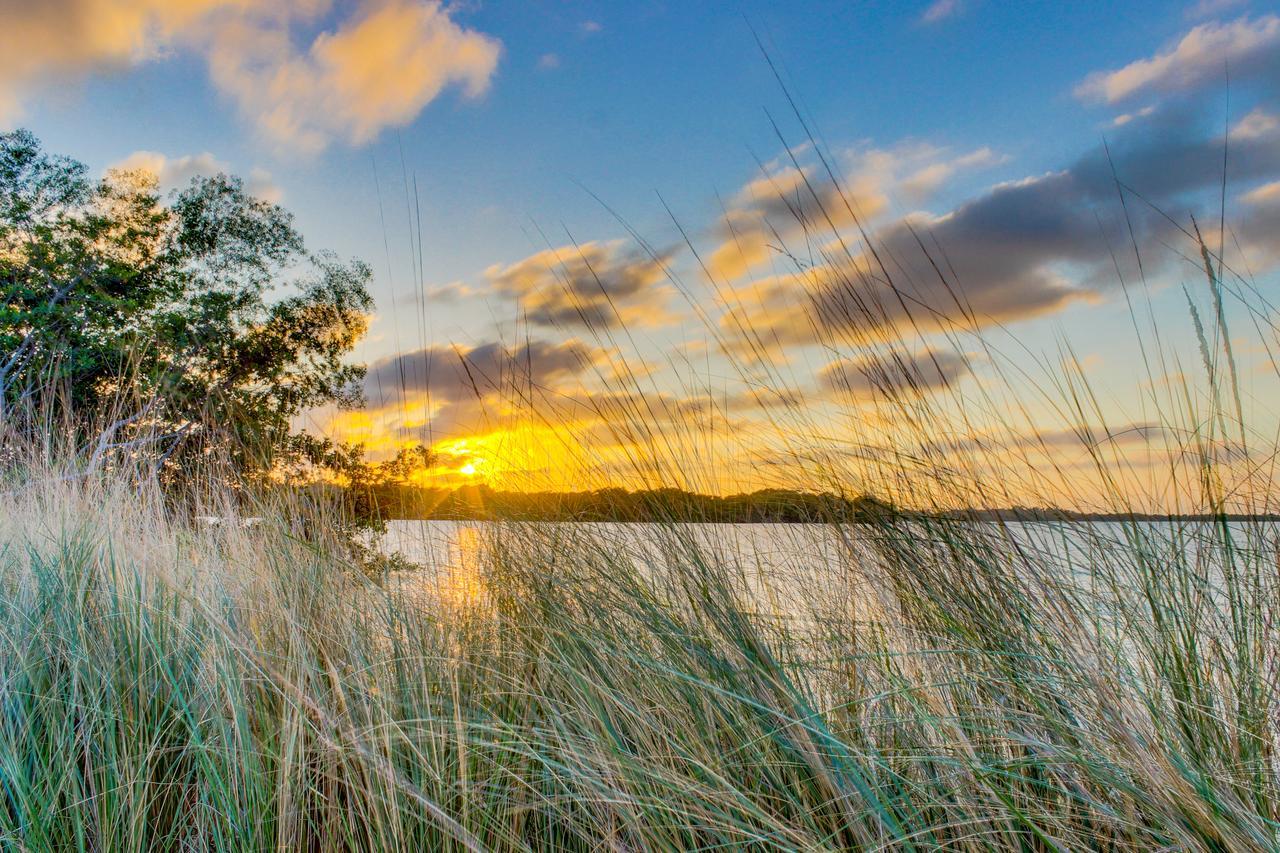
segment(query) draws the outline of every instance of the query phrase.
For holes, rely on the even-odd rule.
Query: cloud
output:
[[[672,319],[664,306],[669,291],[665,266],[674,254],[674,249],[655,258],[638,250],[628,249],[624,241],[593,242],[545,250],[510,265],[494,265],[484,272],[496,292],[519,299],[520,310],[533,323],[551,327],[574,326],[593,329],[611,328],[623,325],[651,325]]]
[[[553,70],[560,67],[562,61],[557,53],[544,53],[539,58],[537,62],[537,68],[540,70]]]
[[[939,159],[906,176],[900,183],[901,190],[911,198],[922,199],[932,194],[958,172],[964,170],[989,167],[1004,162],[1004,158],[988,147],[983,147],[950,159]]]
[[[980,435],[949,442],[950,449],[964,452],[975,451],[1003,455],[1010,452],[1039,451],[1057,459],[1063,451],[1084,451],[1123,445],[1129,445],[1162,448],[1175,442],[1176,432],[1158,422],[1136,421],[1111,426],[1083,424],[1065,428],[1017,430],[1010,430],[991,435]]]
[[[1116,116],[1111,123],[1113,127],[1121,127],[1137,119],[1144,118],[1154,113],[1155,109],[1154,105],[1149,105],[1130,113],[1124,113]]]
[[[468,348],[443,346],[431,346],[415,351],[382,359],[370,365],[365,378],[366,397],[377,403],[396,400],[401,392],[410,395],[430,394],[436,400],[452,402],[504,392],[516,383],[522,386],[548,387],[565,378],[581,375],[603,359],[601,351],[574,339],[554,343],[535,339],[515,348],[498,342],[488,342]]]
[[[961,9],[961,3],[957,0],[936,0],[925,9],[921,16],[922,23],[929,24],[935,24],[958,14]]]
[[[889,210],[891,196],[897,196],[916,204],[931,196],[961,171],[985,168],[1005,161],[988,146],[955,155],[948,149],[916,141],[905,141],[889,148],[857,147],[843,151],[839,158],[847,177],[838,183],[831,182],[811,151],[792,152],[794,159],[765,165],[761,175],[746,184],[733,198],[719,228],[720,243],[709,255],[708,268],[714,279],[733,282],[767,262],[785,236],[846,228],[858,222],[866,225]]]
[[[746,408],[740,399],[725,400],[702,393],[689,396],[643,388],[615,376],[618,354],[571,339],[556,343],[536,339],[517,347],[491,341],[469,347],[430,346],[404,355],[385,358],[370,364],[365,381],[367,406],[358,418],[344,412],[329,412],[327,430],[343,439],[365,441],[376,454],[388,454],[404,444],[427,441],[437,445],[464,437],[505,431],[527,435],[532,427],[566,431],[561,438],[595,452],[607,447],[624,447],[646,441],[677,442],[700,429],[723,435],[731,420],[730,410]],[[661,426],[660,438],[652,431]]]
[[[1204,117],[1190,110],[1166,109],[1152,115],[1144,122],[1130,126],[1112,139],[1109,158],[1105,150],[1096,147],[1069,167],[1091,199],[1100,200],[1115,196],[1112,162],[1118,178],[1156,204],[1169,204],[1199,190],[1212,187],[1222,181],[1223,140],[1219,117]],[[1280,134],[1266,112],[1244,118],[1232,131],[1229,172],[1232,181],[1254,181],[1280,172]]]
[[[1252,110],[1230,130],[1231,140],[1252,140],[1275,136],[1277,131],[1280,127],[1280,117],[1260,107]]]
[[[164,58],[178,51],[191,51],[207,59],[211,80],[267,138],[289,150],[317,151],[336,139],[358,145],[372,140],[383,128],[408,124],[447,87],[458,87],[466,97],[477,97],[487,91],[502,49],[497,39],[459,25],[437,0],[370,0],[338,7],[347,14],[330,30],[317,33],[302,50],[295,42],[295,29],[318,19],[330,4],[322,0],[276,3],[269,0],[43,0],[39,3],[0,0],[0,125],[15,122],[27,100],[39,89]]]
[[[731,223],[727,223],[726,228],[729,232],[725,240],[712,251],[708,259],[708,268],[713,278],[725,281],[736,281],[751,271],[760,267],[769,260],[774,249],[770,234],[765,227],[750,227],[738,232]]]
[[[35,90],[70,81],[97,72],[119,70],[160,57],[181,33],[218,11],[244,5],[248,0],[44,0],[34,3],[23,0],[0,0],[0,124],[8,125],[20,118],[25,103]]]
[[[603,30],[602,24],[594,20],[585,20],[579,24],[579,32],[583,35],[591,35],[599,33]]]
[[[1273,85],[1280,67],[1280,17],[1270,14],[1255,18],[1243,17],[1230,23],[1208,22],[1193,27],[1173,46],[1148,58],[1137,60],[1119,69],[1092,73],[1075,88],[1075,95],[1082,100],[1115,104],[1139,95],[1190,91],[1210,86],[1225,87],[1228,70],[1233,80],[1248,78],[1269,78]]]
[[[1144,248],[1178,241],[1173,224],[1144,202],[1178,214],[1221,183],[1222,139],[1215,130],[1178,111],[1166,111],[1118,133],[1108,151],[1097,147],[1059,171],[999,184],[942,215],[920,213],[874,230],[870,249],[852,240],[847,251],[833,240],[816,264],[741,285],[742,301],[728,309],[720,322],[727,335],[741,337],[739,330],[754,330],[749,346],[780,347],[851,338],[894,338],[910,331],[976,327],[1041,315],[1087,299],[1113,285],[1117,262],[1125,276],[1135,275],[1131,258],[1114,250],[1129,243],[1128,226],[1117,210],[1115,176],[1146,200],[1129,208],[1133,235]],[[1233,182],[1261,182],[1280,175],[1280,129],[1256,118],[1246,126],[1257,135],[1242,134],[1232,141],[1230,174]],[[1269,205],[1253,204],[1240,227],[1260,261],[1272,264]],[[1144,253],[1147,274],[1158,276],[1167,257]]]
[[[899,398],[905,396],[918,396],[948,388],[971,371],[968,362],[958,353],[948,350],[928,350],[918,353],[896,352],[863,356],[855,359],[842,359],[828,364],[818,373],[821,387],[859,399]]]
[[[469,347],[433,346],[379,360],[369,365],[363,385],[369,411],[408,437],[428,426],[438,436],[476,428],[489,415],[503,415],[515,404],[545,409],[547,400],[581,389],[581,377],[606,361],[607,353],[572,339],[555,343],[535,339],[516,347],[493,341]]]
[[[868,339],[894,339],[908,333],[913,326],[927,331],[957,327],[974,328],[1050,313],[1091,294],[1088,289],[1077,286],[1059,265],[1106,255],[1090,209],[1072,210],[1076,198],[1059,175],[1004,186],[942,217],[909,219],[880,230],[872,239],[885,270],[866,252],[843,258],[832,257],[828,262],[802,271],[750,283],[757,298],[727,311],[721,322],[727,334],[739,329],[753,330],[753,337],[774,347],[851,340],[859,346]],[[940,274],[930,265],[930,256],[951,273]],[[928,257],[919,245],[925,239]]]
[[[429,303],[436,302],[451,304],[459,302],[477,295],[476,290],[461,280],[428,288],[424,296]]]
[[[161,192],[185,187],[195,176],[208,176],[231,171],[229,165],[218,159],[208,152],[192,155],[170,157],[155,151],[139,150],[112,165],[108,168],[128,171],[141,170],[153,175],[157,178]]]
[[[1262,205],[1280,203],[1280,181],[1274,181],[1258,187],[1244,194],[1240,199],[1247,204],[1254,205]]]
[[[1246,214],[1236,228],[1247,268],[1255,271],[1280,265],[1280,179],[1256,187],[1241,196],[1241,201],[1246,207]]]
[[[467,97],[478,97],[488,89],[502,49],[496,38],[459,26],[439,3],[420,0],[382,0],[363,3],[358,12],[333,31],[319,34],[305,53],[296,50],[286,28],[264,29],[242,21],[225,24],[209,51],[210,74],[216,86],[235,100],[240,109],[269,138],[282,145],[316,152],[336,138],[354,145],[370,142],[383,128],[408,124],[447,87],[458,86]]]
[[[741,228],[792,230],[807,223],[825,224],[829,221],[837,227],[850,223],[855,219],[870,219],[888,208],[888,199],[875,175],[856,171],[848,180],[835,184],[828,182],[815,165],[789,165],[766,172],[743,187],[733,199],[733,205],[725,217],[726,224]]]
[[[233,173],[232,167],[209,152],[172,157],[153,151],[139,150],[109,166],[107,170],[142,171],[155,176],[160,193],[184,189],[196,176],[211,176],[221,173]],[[270,172],[260,168],[255,168],[250,171],[245,187],[249,193],[271,203],[279,203],[283,197],[283,192],[274,182]]]
[[[270,172],[264,169],[256,167],[250,171],[246,186],[249,193],[256,197],[273,204],[278,204],[283,200],[284,192],[275,182]]]

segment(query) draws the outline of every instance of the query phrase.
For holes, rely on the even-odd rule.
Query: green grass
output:
[[[797,591],[784,615],[758,611],[733,560],[698,549],[678,526],[651,528],[667,545],[662,563],[638,572],[607,532],[515,525],[493,528],[480,596],[440,606],[354,571],[340,546],[304,542],[290,532],[303,508],[277,504],[257,527],[211,529],[165,516],[162,504],[118,483],[33,479],[0,506],[0,841],[8,849],[705,849],[746,846],[775,849],[1271,849],[1278,845],[1276,763],[1276,544],[1262,525],[1238,527],[1230,539],[1214,524],[1182,525],[1189,542],[1145,536],[1141,525],[1101,532],[1070,572],[985,525],[914,521],[863,528],[819,590]],[[1209,568],[1228,562],[1234,580]]]
[[[836,562],[812,561],[812,582],[783,591],[785,608],[762,608],[748,581],[750,556],[700,546],[676,523],[645,528],[662,546],[648,565],[637,567],[618,528],[504,524],[489,527],[474,594],[435,601],[398,577],[369,577],[324,508],[283,492],[255,507],[259,525],[207,527],[178,512],[150,478],[63,468],[6,451],[0,493],[0,848],[16,850],[886,849],[917,850],[1260,850],[1280,848],[1279,561],[1275,526],[1265,522],[1174,521],[1161,536],[1148,524],[1066,524],[1043,532],[1075,548],[1036,547],[1004,525],[924,516],[849,527],[832,518]],[[813,329],[828,356],[893,358],[944,340],[977,366],[974,379],[927,394],[891,366],[875,399],[852,395],[818,415],[761,337],[708,322],[713,343],[752,342],[733,362],[799,487],[878,496],[927,511],[1035,500],[1103,511],[1273,512],[1274,418],[1249,377],[1276,367],[1271,307],[1205,251],[1208,309],[1192,308],[1193,344],[1178,348],[1140,304],[1131,309],[1144,349],[1132,409],[1160,430],[1159,448],[1127,449],[1106,426],[1116,410],[1065,341],[1055,357],[1022,351],[998,329],[928,317],[922,333],[899,291],[845,258],[824,258],[821,285],[879,293],[885,302],[840,302],[848,315]],[[628,449],[640,483],[693,487],[714,477],[709,459],[733,452],[732,412],[673,414],[627,362],[601,369],[603,430]],[[1071,454],[1034,429],[1049,424],[1078,439]],[[529,423],[547,415],[532,386],[511,393],[530,407]],[[1229,316],[1256,330],[1253,348],[1227,334]],[[964,287],[948,278],[940,288],[961,304]],[[730,306],[746,297],[725,285],[719,296]],[[214,492],[211,515],[236,503]]]

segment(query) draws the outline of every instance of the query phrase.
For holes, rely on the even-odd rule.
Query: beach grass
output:
[[[212,525],[169,512],[166,499],[127,478],[63,478],[43,470],[0,500],[0,841],[12,849],[836,849],[1272,849],[1276,844],[1276,542],[1264,523],[1082,524],[1042,530],[1080,544],[1072,558],[1011,535],[1006,525],[920,518],[834,528],[844,538],[820,583],[796,587],[784,611],[759,607],[742,561],[699,545],[680,524],[645,526],[663,555],[638,568],[623,537],[608,526],[490,524],[475,592],[443,601],[414,584],[360,572],[339,538],[325,543],[322,510],[285,498],[257,507],[258,523]]]
[[[732,310],[707,326],[711,342],[730,355],[792,487],[882,498],[911,512],[825,525],[834,555],[812,560],[807,582],[784,589],[785,607],[762,607],[748,554],[705,545],[678,514],[626,534],[614,525],[487,524],[472,577],[441,596],[406,572],[374,572],[345,536],[338,506],[304,490],[273,489],[257,496],[187,483],[181,496],[126,458],[96,466],[48,441],[7,449],[0,492],[0,845],[12,850],[650,850],[1268,850],[1280,847],[1279,561],[1273,514],[1274,433],[1242,386],[1227,315],[1247,318],[1262,348],[1249,369],[1274,368],[1272,310],[1199,241],[1208,287],[1188,303],[1197,364],[1139,304],[1130,306],[1145,375],[1134,405],[1144,418],[1108,428],[1113,412],[1069,342],[1045,357],[963,311],[963,286],[940,258],[927,285],[840,247],[804,270],[811,292],[850,296],[816,303],[813,333],[828,356],[868,365],[863,386],[833,389],[821,418],[769,344]],[[713,456],[734,453],[732,412],[673,412],[626,359],[602,368],[598,418],[641,485],[713,483]],[[1164,523],[1060,521],[1029,528],[960,512],[1038,498],[1045,504],[1119,513],[1167,508],[1187,514]],[[948,345],[969,364],[963,383],[931,381],[944,372],[926,346]],[[953,298],[960,311],[908,310],[928,294]],[[519,392],[532,420],[549,415],[532,387]],[[719,302],[733,310],[747,297],[724,284]],[[618,346],[627,330],[604,327],[596,343]],[[1159,447],[1135,449],[1120,439],[1135,434]],[[638,562],[635,535],[657,544]]]

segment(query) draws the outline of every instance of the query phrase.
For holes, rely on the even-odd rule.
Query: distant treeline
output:
[[[770,489],[725,496],[701,494],[673,488],[632,491],[614,488],[575,492],[524,492],[496,490],[484,485],[446,489],[387,483],[351,488],[347,494],[359,507],[360,513],[387,520],[494,520],[612,522],[812,523],[834,522],[855,523],[925,517],[923,513],[905,511],[873,496],[844,497],[836,494]],[[1157,514],[1087,513],[1048,507],[1016,507],[996,509],[959,510],[928,514],[932,518],[963,519],[982,521],[1071,521],[1254,520],[1280,517],[1236,514],[1174,516]]]
[[[361,505],[361,511],[384,519],[574,521],[643,522],[796,523],[836,521],[871,521],[897,512],[891,505],[871,497],[846,498],[833,494],[771,489],[726,496],[705,495],[672,488],[632,491],[616,488],[576,492],[529,492],[499,491],[483,485],[446,489],[424,488],[401,484],[381,484],[348,490],[351,498]]]
[[[1235,522],[1252,521],[1280,521],[1280,515],[1273,513],[1243,513],[1227,512],[1215,514],[1209,513],[1095,513],[1048,507],[1017,507],[1006,508],[957,510],[943,514],[947,517],[986,521],[1040,522],[1059,521],[1217,521]]]

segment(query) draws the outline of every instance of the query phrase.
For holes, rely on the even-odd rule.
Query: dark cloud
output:
[[[763,168],[763,173],[737,193],[714,233],[720,243],[709,255],[708,270],[716,280],[732,281],[768,260],[774,245],[786,236],[793,237],[869,224],[888,210],[891,194],[914,203],[922,201],[962,171],[990,167],[1004,159],[988,146],[961,153],[910,139],[888,148],[854,147],[839,154],[837,165],[847,176],[837,184],[830,181],[809,145],[793,151],[786,166],[776,162]]]
[[[581,375],[600,362],[603,356],[601,352],[579,341],[570,340],[558,343],[534,341],[512,348],[497,342],[484,343],[470,348],[435,346],[380,360],[369,366],[365,382],[366,397],[375,405],[392,404],[402,395],[416,397],[428,395],[440,402],[457,402],[498,393],[516,392],[520,388],[544,388],[560,380]]]
[[[1145,272],[1156,275],[1173,256],[1159,247],[1185,240],[1173,222],[1190,227],[1190,212],[1217,200],[1213,190],[1221,185],[1224,141],[1220,132],[1185,109],[1123,127],[1108,149],[1100,145],[1062,170],[996,186],[940,217],[920,216],[881,228],[871,237],[871,250],[845,249],[833,240],[822,263],[805,270],[752,283],[749,307],[733,309],[723,322],[728,331],[746,327],[774,345],[801,344],[850,335],[893,338],[908,328],[975,327],[1043,314],[1092,296],[1115,283],[1117,263],[1123,276],[1136,276],[1129,239],[1135,238],[1144,253]],[[1256,111],[1233,132],[1228,149],[1228,178],[1233,182],[1252,182],[1280,174],[1280,123],[1269,121],[1269,113]],[[1248,234],[1266,227],[1267,204],[1242,211],[1259,219],[1241,226]],[[1129,201],[1127,222],[1120,204],[1118,179]]]
[[[1246,213],[1236,228],[1244,258],[1244,270],[1253,270],[1270,268],[1280,264],[1280,180],[1253,189],[1244,195],[1242,200]]]
[[[892,398],[903,396],[917,396],[951,387],[958,380],[971,372],[968,362],[957,352],[946,350],[929,350],[919,353],[897,352],[869,355],[854,359],[843,359],[830,363],[819,372],[819,381],[823,387],[861,399]]]
[[[1025,434],[1014,434],[991,440],[969,440],[961,445],[968,449],[998,450],[1021,449],[1038,449],[1047,450],[1100,448],[1110,445],[1163,445],[1172,441],[1173,433],[1165,426],[1155,422],[1131,422],[1108,428],[1089,425],[1072,428],[1033,431]]]
[[[804,221],[806,249],[825,230],[827,243],[819,257],[797,272],[750,283],[758,305],[747,294],[724,321],[727,332],[749,327],[773,348],[852,335],[891,338],[907,330],[981,326],[1054,312],[1077,300],[1091,298],[1116,285],[1117,277],[1138,277],[1130,242],[1137,241],[1146,275],[1161,276],[1180,251],[1193,256],[1199,251],[1179,229],[1191,229],[1194,214],[1214,219],[1224,175],[1230,189],[1251,188],[1236,212],[1237,231],[1251,271],[1277,263],[1274,198],[1256,189],[1280,176],[1280,124],[1275,103],[1280,91],[1280,18],[1272,14],[1193,26],[1175,45],[1117,70],[1093,75],[1076,90],[1083,99],[1117,103],[1149,92],[1179,96],[1126,114],[1102,143],[1055,171],[995,186],[941,216],[921,215],[876,229],[868,246],[824,212],[827,204],[839,204],[840,193],[821,187],[807,194],[808,206],[789,208]],[[1220,94],[1225,87],[1224,62],[1231,65],[1232,102],[1249,105],[1224,140]],[[779,173],[765,212],[784,213],[789,190],[796,196],[799,175]],[[758,239],[736,253],[758,262],[767,251]],[[811,259],[813,253],[795,250],[792,256]]]
[[[1261,107],[1249,115],[1253,121],[1236,123],[1229,140],[1224,140],[1220,116],[1209,119],[1201,108],[1190,104],[1160,111],[1145,120],[1125,127],[1111,139],[1108,146],[1095,148],[1076,161],[1067,171],[1091,202],[1111,203],[1117,198],[1116,179],[1158,205],[1171,205],[1190,194],[1220,185],[1223,178],[1224,143],[1227,147],[1227,178],[1232,182],[1248,182],[1280,174],[1280,132],[1264,120],[1271,114]],[[1165,212],[1180,216],[1186,211],[1174,209]]]

